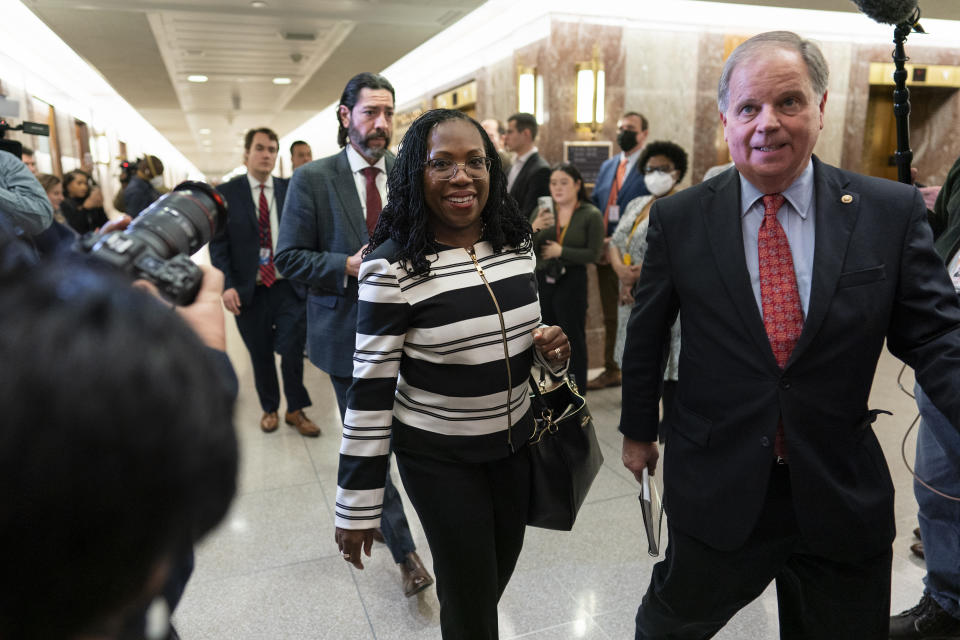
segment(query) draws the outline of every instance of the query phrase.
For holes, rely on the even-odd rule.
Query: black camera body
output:
[[[186,305],[192,303],[199,290],[203,275],[201,269],[188,258],[205,245],[225,226],[227,213],[226,203],[220,194],[204,182],[187,182],[180,184],[170,193],[163,196],[148,207],[124,231],[114,231],[102,235],[89,234],[82,239],[81,248],[92,255],[137,279],[142,278],[154,284],[165,298],[178,305]]]
[[[0,149],[16,156],[22,159],[22,144],[17,141],[4,139],[7,131],[22,131],[26,134],[44,136],[49,136],[49,126],[45,124],[30,122],[24,122],[17,126],[10,125],[5,118],[0,118]]]

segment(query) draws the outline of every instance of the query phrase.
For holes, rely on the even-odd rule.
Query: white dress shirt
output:
[[[526,162],[533,154],[538,152],[537,146],[534,146],[525,154],[516,158],[508,173],[507,188],[508,193],[512,189],[516,179]]]
[[[277,244],[279,232],[279,218],[278,207],[275,195],[273,178],[271,174],[264,183],[264,187],[263,192],[268,204],[269,212],[271,238],[272,252],[276,253]],[[257,179],[248,173],[247,177],[250,185],[255,215],[259,224],[259,218],[260,212],[259,208],[260,188],[261,182]],[[282,275],[275,268],[274,270],[276,279],[281,279]]]

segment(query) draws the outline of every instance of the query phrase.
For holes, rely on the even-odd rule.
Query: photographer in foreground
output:
[[[179,556],[222,519],[236,490],[237,446],[231,418],[237,383],[225,354],[224,322],[219,297],[224,277],[208,267],[195,303],[173,313],[168,305],[87,258],[76,257],[34,267],[22,261],[0,277],[0,360],[17,365],[0,368],[0,408],[5,420],[0,436],[0,566],[0,638],[167,638],[165,623],[143,631],[143,612],[152,601],[160,612],[168,608],[157,598]],[[0,257],[7,266],[18,243],[0,240]]]
[[[0,214],[12,225],[28,235],[37,235],[49,226],[53,219],[53,210],[43,188],[27,166],[16,156],[11,153],[0,150]]]

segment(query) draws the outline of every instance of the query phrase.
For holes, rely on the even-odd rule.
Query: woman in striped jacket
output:
[[[529,224],[508,194],[498,154],[479,124],[458,111],[435,110],[422,115],[406,133],[389,180],[389,196],[360,271],[358,319],[353,383],[348,393],[341,448],[336,509],[336,537],[345,560],[362,569],[361,549],[369,555],[373,530],[378,526],[391,441],[401,479],[424,527],[434,560],[444,639],[497,639],[497,603],[515,566],[523,540],[529,496],[529,455],[526,444],[534,426],[528,394],[528,375],[535,358],[555,373],[564,372],[570,355],[568,339],[558,327],[541,327]]]

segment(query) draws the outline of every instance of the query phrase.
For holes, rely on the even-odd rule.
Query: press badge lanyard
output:
[[[647,217],[640,215],[644,212],[641,210],[637,217],[629,234],[627,239],[626,246],[629,246],[630,241],[632,237],[636,231],[639,225]],[[628,266],[632,264],[632,258],[630,253],[624,253],[623,258],[623,263]]]

